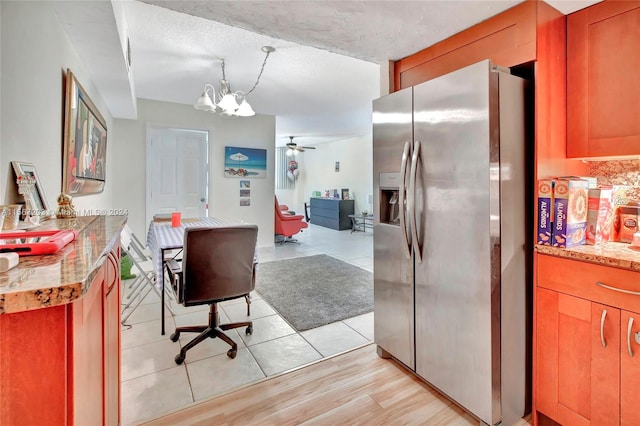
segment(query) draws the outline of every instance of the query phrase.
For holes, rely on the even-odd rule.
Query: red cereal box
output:
[[[588,207],[587,216],[586,237],[585,244],[592,245],[598,244],[602,241],[608,241],[613,221],[613,212],[611,203],[613,191],[613,187],[602,187],[588,190]]]
[[[628,194],[630,187],[623,185],[613,185],[612,202],[611,201],[612,206],[611,229],[608,240],[602,240],[605,241],[620,241],[620,231],[621,227],[619,210],[621,206],[627,205],[631,200]]]

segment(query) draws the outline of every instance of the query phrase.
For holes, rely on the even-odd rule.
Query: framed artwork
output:
[[[19,192],[23,197],[25,202],[26,216],[37,216],[41,218],[48,218],[53,215],[49,210],[49,206],[34,165],[31,163],[16,161],[12,161],[12,166],[15,173]]]
[[[348,200],[349,198],[349,190],[344,188],[342,190],[341,188],[342,199],[344,200]]]
[[[225,149],[225,154],[224,173],[225,177],[234,178],[266,178],[267,158],[267,150],[263,149],[244,148],[227,146]]]
[[[66,82],[64,135],[62,192],[73,195],[83,195],[103,192],[105,182],[107,130],[106,122],[71,71],[67,68]]]

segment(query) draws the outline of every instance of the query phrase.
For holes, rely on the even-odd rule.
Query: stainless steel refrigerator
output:
[[[392,356],[486,424],[513,424],[525,414],[526,375],[525,216],[525,81],[493,67],[489,61],[484,61],[375,100],[373,107],[374,206],[374,272],[375,338],[380,356]]]

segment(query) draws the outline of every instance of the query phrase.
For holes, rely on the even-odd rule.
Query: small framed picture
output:
[[[344,200],[349,200],[349,190],[344,188],[342,190],[341,188],[342,198]]]
[[[340,170],[340,163],[341,162],[337,161],[335,163],[335,172],[339,172]]]
[[[32,163],[17,161],[12,161],[12,166],[14,170],[19,188],[19,191],[22,195],[24,199],[26,208],[29,216],[38,216],[44,219],[53,216],[49,211],[49,207],[37,173],[35,167]]]

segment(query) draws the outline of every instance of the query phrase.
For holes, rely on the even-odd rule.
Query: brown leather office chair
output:
[[[252,334],[253,328],[251,321],[226,324],[220,324],[217,303],[224,301],[248,296],[255,286],[255,269],[256,263],[254,259],[257,237],[258,227],[254,225],[243,225],[241,226],[193,228],[185,228],[182,267],[174,260],[165,261],[170,279],[180,303],[186,306],[210,304],[209,321],[207,325],[178,327],[170,337],[175,343],[182,332],[196,332],[201,333],[183,347],[175,358],[176,364],[182,364],[189,349],[208,338],[220,338],[232,347],[226,354],[231,358],[235,358],[237,354],[237,344],[222,331],[246,326],[246,334]]]

